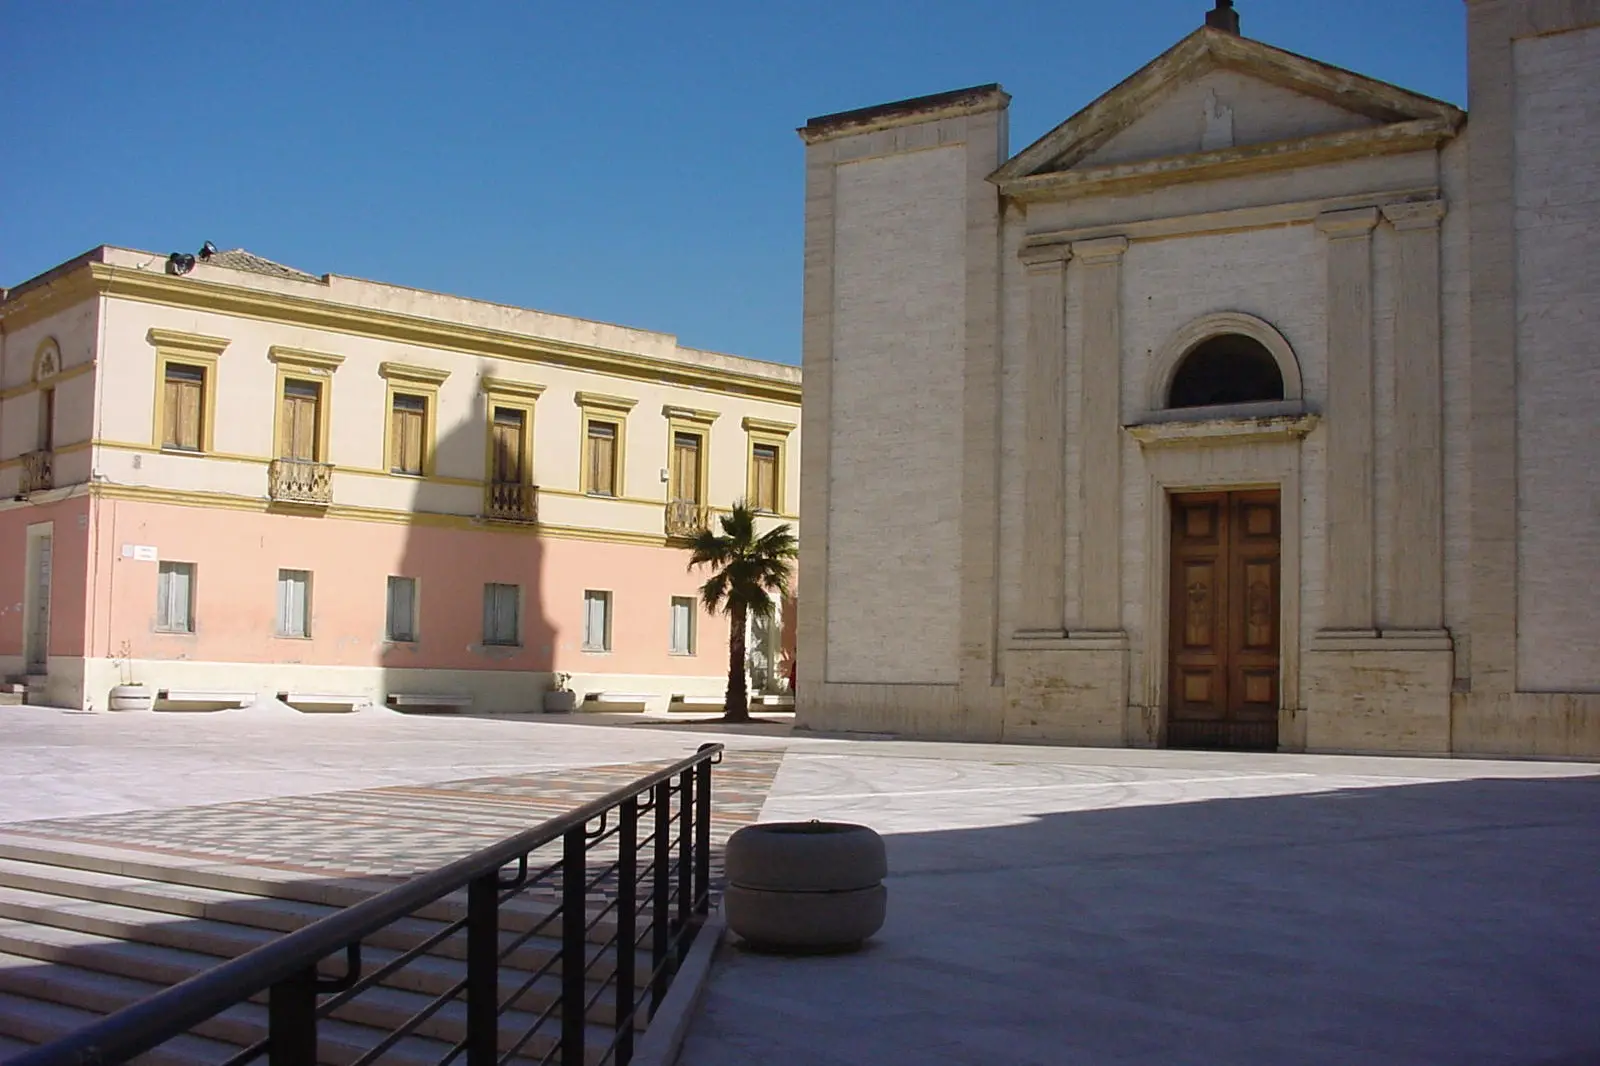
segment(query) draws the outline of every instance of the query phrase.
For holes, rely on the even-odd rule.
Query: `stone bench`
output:
[[[645,711],[650,700],[658,698],[649,694],[610,692],[601,691],[587,694],[581,707],[587,711],[601,711],[641,713]]]
[[[256,692],[246,692],[185,689],[158,689],[154,709],[163,710],[215,710],[247,707],[255,702]]]
[[[370,702],[369,696],[361,695],[316,693],[278,692],[277,696],[278,700],[295,709],[304,713],[349,713]]]
[[[454,713],[471,707],[474,698],[469,694],[436,693],[432,694],[404,693],[391,693],[386,696],[386,704],[398,711],[416,710],[423,713],[432,712]]]
[[[725,696],[703,696],[699,695],[691,696],[683,694],[673,694],[670,698],[667,711],[675,713],[703,713],[722,710],[725,705]]]

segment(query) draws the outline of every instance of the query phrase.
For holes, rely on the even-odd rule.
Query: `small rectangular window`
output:
[[[424,471],[425,434],[427,414],[427,399],[419,395],[396,393],[393,398],[391,417],[391,473],[421,475]]]
[[[414,642],[416,638],[416,578],[391,576],[387,580],[386,639],[392,642]]]
[[[617,424],[610,422],[591,420],[588,424],[587,434],[588,462],[588,493],[596,495],[615,496],[616,490]]]
[[[53,433],[55,417],[55,389],[51,387],[40,389],[40,408],[38,432],[38,451],[53,451]]]
[[[752,506],[754,510],[775,513],[780,510],[779,487],[779,445],[767,443],[755,443],[752,449]]]
[[[176,450],[201,451],[205,370],[201,367],[177,363],[167,363],[164,370],[163,421],[163,447]]]
[[[193,563],[170,562],[159,562],[158,574],[156,629],[163,632],[190,633],[194,628],[194,583],[195,567]]]
[[[298,379],[287,379],[284,384],[281,417],[282,426],[280,446],[282,458],[306,461],[320,461],[320,429],[322,389],[320,383]]]
[[[695,655],[696,601],[690,597],[673,597],[671,601],[671,622],[670,653],[676,655]]]
[[[611,592],[589,590],[584,592],[585,602],[585,610],[583,640],[583,650],[598,652],[611,651],[611,610],[612,596]]]
[[[484,585],[484,610],[483,641],[484,645],[516,646],[520,644],[519,615],[520,586],[511,584],[499,584],[492,583]]]
[[[311,571],[280,569],[278,573],[278,597],[276,631],[279,637],[309,638]]]

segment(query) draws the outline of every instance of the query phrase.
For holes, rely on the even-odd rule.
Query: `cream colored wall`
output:
[[[1377,122],[1321,100],[1314,99],[1232,70],[1217,70],[1174,88],[1165,100],[1087,157],[1085,165],[1104,165],[1201,151],[1208,94],[1215,91],[1219,104],[1232,109],[1233,145],[1245,145],[1374,126]]]
[[[0,500],[15,495],[21,475],[20,456],[37,448],[41,402],[33,379],[36,357],[41,343],[52,337],[60,350],[61,370],[52,384],[56,391],[54,438],[56,450],[68,449],[56,457],[56,484],[81,482],[88,478],[88,451],[74,452],[70,446],[90,440],[95,396],[94,374],[86,370],[93,362],[97,328],[96,301],[90,298],[30,324],[0,333],[0,458]]]
[[[834,312],[828,576],[828,681],[852,683],[953,684],[958,680],[961,498],[957,479],[962,453],[965,197],[966,154],[960,146],[873,158],[841,165],[837,171],[835,247],[838,297]]]
[[[1600,469],[1595,453],[1600,434],[1600,361],[1595,332],[1600,325],[1600,272],[1596,266],[1596,233],[1600,231],[1600,92],[1600,25],[1565,33],[1519,39],[1511,46],[1514,72],[1515,201],[1517,324],[1517,474],[1518,542],[1517,681],[1520,691],[1600,692],[1600,605],[1591,583],[1600,568]]]
[[[266,493],[266,461],[272,457],[277,367],[267,355],[275,345],[343,356],[344,362],[329,375],[332,418],[328,459],[335,464],[334,503],[390,510],[419,509],[461,514],[479,513],[487,443],[485,375],[545,387],[534,408],[534,479],[541,487],[541,520],[554,524],[661,535],[667,487],[659,473],[667,465],[668,423],[662,407],[672,405],[719,413],[711,429],[709,503],[724,507],[746,492],[749,439],[740,423],[746,416],[798,425],[797,406],[509,359],[491,359],[343,333],[112,298],[106,301],[104,404],[96,469],[118,483],[259,497]],[[218,458],[152,453],[156,352],[146,337],[151,327],[226,338],[230,344],[219,357],[214,444]],[[389,361],[450,371],[438,394],[436,473],[430,480],[388,474],[384,467],[386,384],[378,366]],[[581,411],[573,399],[580,390],[637,400],[627,420],[623,499],[584,499],[579,492]],[[798,427],[789,437],[784,502],[791,518],[798,502]],[[684,359],[701,365],[709,360],[741,369],[750,362],[689,352]],[[596,336],[617,340],[593,323]],[[776,368],[792,380],[793,368]],[[423,293],[416,302],[433,306]]]

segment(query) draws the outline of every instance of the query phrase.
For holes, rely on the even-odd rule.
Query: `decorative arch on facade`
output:
[[[61,359],[59,345],[54,337],[46,337],[37,347],[34,358],[32,379],[35,384],[43,383],[56,376],[61,371]]]
[[[1264,320],[1245,313],[1229,311],[1209,314],[1191,321],[1175,332],[1155,354],[1146,399],[1148,410],[1163,411],[1174,409],[1171,401],[1173,387],[1187,359],[1208,343],[1229,337],[1242,337],[1270,356],[1281,378],[1282,394],[1273,400],[1297,404],[1303,402],[1303,385],[1298,361],[1291,347],[1281,333]],[[1202,411],[1204,406],[1195,406],[1189,409]]]

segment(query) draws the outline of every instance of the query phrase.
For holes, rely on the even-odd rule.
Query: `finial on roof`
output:
[[[1216,7],[1207,13],[1205,19],[1205,25],[1212,28],[1238,36],[1240,32],[1240,17],[1233,7],[1233,0],[1216,0]]]

